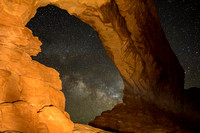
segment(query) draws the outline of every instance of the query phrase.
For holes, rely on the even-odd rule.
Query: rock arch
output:
[[[181,107],[181,95],[184,83],[184,72],[177,59],[170,47],[163,31],[160,25],[159,19],[157,15],[155,5],[153,0],[148,1],[142,0],[100,0],[96,1],[82,0],[1,0],[0,4],[0,80],[1,89],[0,96],[0,123],[1,131],[14,130],[24,132],[36,132],[40,131],[51,132],[71,132],[73,128],[73,124],[70,120],[69,116],[64,110],[64,97],[61,91],[61,83],[58,72],[51,68],[46,67],[31,59],[30,55],[36,55],[40,50],[41,43],[38,38],[33,36],[31,31],[24,26],[36,13],[37,8],[51,4],[63,9],[67,10],[70,14],[74,15],[84,22],[88,24],[96,30],[109,56],[113,61],[118,69],[123,79],[125,85],[123,101],[123,104],[116,106],[113,110],[120,114],[121,109],[130,110],[136,109],[142,111],[147,110],[151,110],[155,108],[162,109],[169,111],[175,111]],[[112,114],[112,110],[103,114],[94,121],[90,124],[101,127],[113,129],[119,131],[136,131],[137,124],[130,129],[127,125],[120,124],[120,121],[127,121],[120,118],[115,118],[114,124],[109,124],[109,114]],[[100,121],[108,122],[103,125],[99,124]],[[151,116],[151,113],[147,113],[144,118]],[[146,118],[142,121],[148,121]],[[57,128],[61,131],[56,131]]]

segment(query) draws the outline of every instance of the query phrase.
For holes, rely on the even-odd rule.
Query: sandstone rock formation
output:
[[[86,125],[75,123],[74,126],[73,133],[110,133],[112,132],[102,130],[97,128],[92,127],[88,125]]]
[[[33,36],[31,32],[25,25],[36,13],[37,8],[51,4],[66,10],[71,14],[74,15],[84,22],[88,24],[96,30],[109,56],[113,61],[118,69],[123,79],[125,87],[124,91],[123,104],[118,105],[111,111],[106,112],[92,122],[92,125],[122,132],[131,132],[135,131],[139,132],[143,132],[153,131],[158,132],[173,131],[178,129],[171,121],[169,116],[162,112],[168,111],[177,113],[181,107],[181,102],[184,80],[184,72],[177,59],[170,47],[160,24],[153,0],[73,0],[0,0],[0,92],[0,131],[37,132],[67,133],[73,131],[73,125],[64,109],[65,98],[61,90],[61,83],[58,72],[39,63],[31,59],[31,55],[37,55],[40,50],[41,43],[38,38]],[[155,112],[158,114],[159,118],[155,116]],[[147,128],[139,128],[143,126]]]

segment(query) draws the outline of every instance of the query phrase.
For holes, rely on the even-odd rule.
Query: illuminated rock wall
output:
[[[47,67],[31,59],[30,55],[37,55],[40,50],[41,43],[38,38],[33,36],[31,31],[25,26],[32,17],[36,14],[37,8],[51,4],[63,9],[67,10],[70,14],[74,15],[84,22],[90,25],[98,34],[109,56],[113,61],[118,69],[123,79],[125,85],[123,101],[125,103],[116,106],[113,110],[105,113],[94,121],[91,124],[99,127],[112,129],[120,131],[141,131],[135,129],[139,124],[146,121],[149,125],[159,122],[151,122],[154,118],[151,113],[154,108],[159,115],[159,109],[177,112],[181,105],[181,94],[183,89],[184,75],[183,70],[171,49],[166,38],[159,21],[153,0],[148,1],[144,0],[100,0],[96,1],[92,0],[0,0],[0,83],[1,87],[0,91],[0,131],[12,130],[23,132],[57,132],[62,133],[72,132],[73,124],[70,120],[69,116],[64,110],[65,99],[61,89],[61,82],[59,78],[59,74],[56,70]],[[132,110],[129,112],[142,112],[142,121],[133,120],[129,120],[125,117],[116,117],[114,123],[109,119],[117,109],[117,116],[124,116],[123,111]],[[167,117],[160,121],[167,121]],[[123,121],[128,121],[127,124],[124,125]],[[153,130],[161,127],[155,126]],[[105,122],[104,125],[100,122]],[[132,128],[129,128],[129,123]]]

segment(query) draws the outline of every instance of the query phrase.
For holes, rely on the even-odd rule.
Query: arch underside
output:
[[[106,51],[116,66],[120,73],[125,85],[123,103],[115,106],[112,111],[105,112],[89,124],[106,129],[124,132],[130,131],[135,132],[143,130],[142,127],[148,131],[153,131],[161,128],[164,132],[175,125],[168,124],[171,120],[161,112],[164,110],[171,111],[179,111],[180,106],[181,93],[183,89],[184,79],[184,75],[183,70],[170,47],[160,24],[155,7],[154,1],[136,0],[100,0],[96,1],[84,0],[32,0],[28,1],[22,0],[2,0],[0,3],[0,81],[1,88],[0,97],[0,131],[12,130],[24,132],[59,132],[71,132],[73,129],[73,124],[64,109],[65,105],[65,99],[63,94],[60,90],[62,89],[59,74],[56,70],[47,67],[31,59],[31,55],[37,55],[40,51],[40,47],[41,43],[38,38],[33,36],[31,31],[24,26],[36,13],[37,8],[51,4],[67,11],[92,27],[98,34]],[[161,118],[154,120],[155,117],[154,112]],[[146,128],[150,125],[153,128]]]

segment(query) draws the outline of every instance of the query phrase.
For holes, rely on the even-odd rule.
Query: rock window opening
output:
[[[49,6],[39,8],[35,17],[30,20],[26,26],[33,31],[34,36],[38,36],[40,41],[43,43],[41,47],[42,51],[37,56],[33,56],[32,59],[37,61],[46,66],[51,67],[55,69],[60,73],[60,77],[62,81],[62,90],[65,96],[66,100],[65,104],[66,104],[65,110],[70,114],[72,121],[81,123],[86,124],[97,116],[103,111],[112,109],[116,104],[122,102],[123,86],[123,82],[114,64],[108,56],[102,44],[95,31],[91,27],[75,17],[70,15],[66,11],[51,5],[47,5]]]

